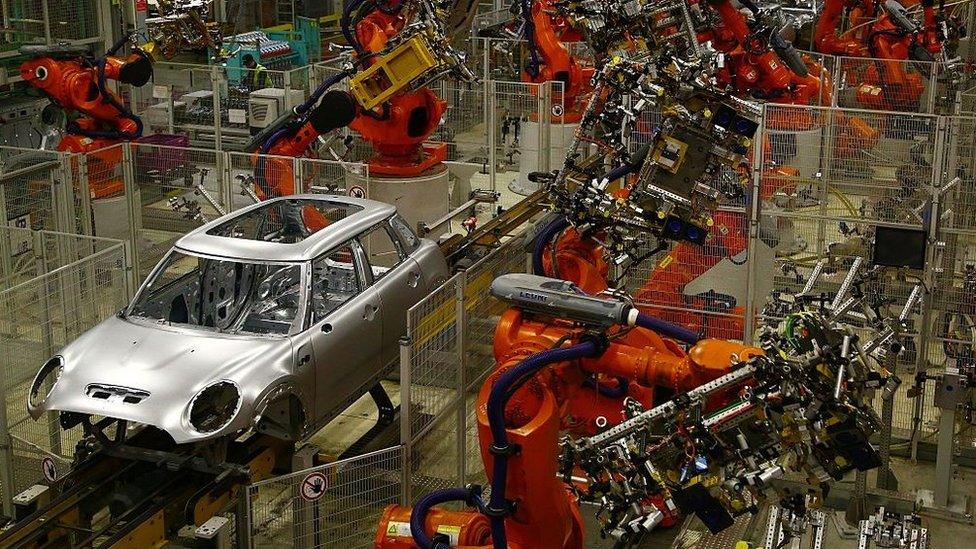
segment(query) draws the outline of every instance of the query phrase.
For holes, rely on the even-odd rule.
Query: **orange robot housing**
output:
[[[372,145],[376,154],[368,161],[372,173],[407,177],[419,175],[446,159],[447,147],[446,143],[424,144],[437,128],[448,104],[427,87],[416,90],[402,92],[389,99],[380,112],[361,110],[349,127],[362,134],[363,139]],[[377,9],[364,17],[356,26],[356,37],[364,50],[373,54],[384,49],[389,40],[402,30],[406,22],[404,14],[399,11],[386,11]]]
[[[151,61],[147,55],[140,52],[125,58],[109,56],[97,59],[81,56],[65,59],[59,58],[53,50],[51,55],[40,55],[21,64],[20,73],[23,80],[39,90],[54,103],[69,113],[78,113],[80,117],[69,123],[67,132],[58,145],[58,151],[77,153],[90,153],[104,149],[121,142],[140,138],[142,131],[142,121],[125,108],[120,97],[104,85],[106,80],[114,80],[140,87],[152,77]],[[114,167],[121,162],[122,149],[115,148],[91,154],[89,160],[103,166],[89,166],[89,173],[102,175],[90,181],[91,198],[106,198],[122,192],[123,184],[120,178],[111,176]]]
[[[604,426],[620,423],[624,419],[621,412],[624,397],[637,398],[646,407],[653,405],[656,393],[660,392],[662,400],[676,392],[686,391],[728,373],[731,357],[736,355],[744,360],[762,352],[733,342],[710,340],[700,342],[685,353],[677,344],[641,327],[611,337],[604,352],[597,357],[548,365],[519,387],[507,402],[504,410],[505,426],[510,443],[516,444],[520,451],[508,458],[505,492],[507,499],[514,502],[514,511],[504,521],[509,548],[558,549],[583,547],[583,524],[576,498],[570,488],[559,479],[559,437],[568,432],[582,435],[595,433],[598,420]],[[503,313],[495,333],[494,348],[497,367],[488,377],[479,394],[476,408],[482,457],[487,470],[492,470],[495,457],[491,449],[493,442],[487,412],[489,395],[500,377],[532,355],[552,348],[565,340],[579,340],[577,329],[572,323],[544,317],[534,317],[515,309]],[[408,532],[402,528],[396,533],[388,525],[409,515],[403,507],[394,506],[387,509],[375,542],[375,548],[415,547]],[[459,517],[429,514],[426,523],[428,532],[444,531],[443,526],[459,528]],[[630,385],[627,390],[611,397],[603,395],[588,381],[595,377],[600,384],[606,380]],[[483,540],[483,524],[464,523],[475,530],[466,538],[478,540],[471,547],[491,547]],[[668,511],[666,526],[674,523],[676,517]],[[461,526],[459,533],[465,535],[468,526]],[[718,405],[725,397],[719,397],[711,405]],[[469,511],[470,516],[479,516],[476,511]]]

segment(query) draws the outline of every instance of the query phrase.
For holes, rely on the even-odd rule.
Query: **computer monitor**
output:
[[[925,261],[927,236],[924,230],[918,229],[883,227],[876,227],[874,248],[871,262],[876,265],[902,268],[923,269]]]

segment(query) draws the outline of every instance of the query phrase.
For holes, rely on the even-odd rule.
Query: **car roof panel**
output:
[[[351,238],[364,232],[396,212],[395,206],[376,201],[337,195],[315,194],[302,194],[275,198],[260,202],[208,223],[194,230],[177,240],[175,247],[187,252],[243,260],[280,261],[305,261],[313,259],[341,244]],[[294,243],[273,242],[208,234],[213,230],[259,209],[269,207],[279,202],[289,200],[314,201],[343,206],[354,206],[361,209]]]

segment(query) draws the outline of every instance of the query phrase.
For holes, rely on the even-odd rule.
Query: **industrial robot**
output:
[[[368,163],[372,179],[386,178],[402,184],[415,184],[412,193],[434,193],[446,203],[447,189],[426,189],[422,183],[433,171],[442,176],[441,163],[446,157],[446,144],[428,145],[426,141],[439,125],[447,104],[426,86],[446,76],[470,82],[475,78],[464,64],[464,54],[451,43],[452,36],[467,25],[476,3],[460,0],[446,7],[427,0],[406,0],[396,2],[350,2],[345,6],[341,20],[342,31],[353,50],[353,56],[347,68],[323,82],[304,103],[283,116],[253,138],[246,150],[255,151],[255,191],[259,198],[294,194],[296,185],[291,158],[305,156],[319,137],[339,128],[350,127],[372,145],[375,153]],[[348,78],[348,91],[330,89]],[[410,221],[417,222],[415,212],[403,211]]]
[[[73,153],[90,153],[90,194],[93,199],[112,197],[122,192],[123,182],[113,175],[113,168],[121,162],[122,150],[112,145],[142,138],[143,126],[141,119],[127,107],[117,91],[108,84],[112,81],[136,87],[142,87],[152,79],[152,64],[161,59],[170,59],[179,52],[212,48],[219,45],[219,30],[205,20],[208,13],[206,3],[191,1],[163,3],[168,12],[150,27],[151,40],[139,46],[132,36],[125,36],[100,57],[93,56],[85,46],[65,44],[23,46],[19,52],[30,58],[19,66],[22,79],[47,97],[55,107],[70,116],[65,133],[56,150]],[[133,46],[127,55],[119,54],[130,41]]]
[[[959,39],[966,36],[966,28],[957,17],[946,15],[943,1],[936,7],[935,0],[907,1],[901,4],[896,0],[827,0],[815,28],[815,43],[818,51],[839,56],[873,58],[875,62],[867,63],[857,77],[857,101],[866,107],[884,110],[916,111],[926,85],[924,76],[911,67],[907,61],[929,62],[940,61],[945,65],[941,70],[952,69]],[[848,15],[848,30],[840,32],[845,11]],[[917,21],[912,12],[921,7],[922,21]]]
[[[831,483],[853,470],[865,471],[881,465],[881,457],[867,439],[881,425],[870,399],[876,389],[890,399],[900,380],[877,365],[898,328],[881,321],[875,336],[863,342],[846,320],[848,313],[871,310],[853,288],[861,275],[853,270],[839,309],[816,305],[816,295],[794,295],[786,315],[764,327],[757,348],[720,340],[697,340],[686,353],[672,340],[660,338],[661,324],[618,297],[591,297],[571,283],[532,275],[507,274],[493,281],[491,293],[510,304],[495,332],[496,369],[487,378],[477,398],[478,434],[492,493],[484,500],[480,486],[440,490],[422,497],[413,507],[388,506],[373,542],[377,548],[583,548],[585,532],[580,503],[593,503],[601,535],[624,548],[640,542],[651,530],[673,524],[681,514],[694,514],[715,534],[731,526],[735,516],[756,512],[761,504],[794,508],[797,493],[777,484],[789,468],[804,474],[803,508],[820,508]],[[601,404],[590,396],[594,376],[611,376],[616,382],[598,386],[600,396],[616,399],[615,413],[597,417],[596,431],[576,428],[577,413],[591,413]],[[628,394],[633,383],[669,390],[670,398],[641,400]],[[434,506],[461,500],[469,509],[451,512]],[[920,291],[914,291],[904,310],[915,308]]]
[[[98,58],[90,56],[84,47],[69,45],[39,46],[23,46],[20,51],[31,58],[20,65],[20,73],[23,80],[43,93],[56,106],[67,113],[77,113],[78,117],[68,122],[66,133],[59,142],[57,150],[72,153],[93,153],[90,159],[104,167],[90,167],[91,173],[111,174],[111,168],[121,163],[122,151],[118,148],[106,149],[120,142],[135,140],[142,136],[142,120],[128,109],[119,95],[108,86],[109,80],[137,87],[145,85],[152,77],[152,49],[135,48],[131,54],[123,57],[114,55],[128,42],[127,38],[114,45],[106,55]],[[122,180],[106,176],[91,179],[90,190],[92,198],[98,199],[114,196],[122,192]]]

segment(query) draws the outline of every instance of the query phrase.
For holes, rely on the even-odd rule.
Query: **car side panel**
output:
[[[318,418],[338,412],[335,408],[344,404],[351,396],[361,394],[369,389],[365,385],[375,374],[379,366],[383,338],[382,305],[380,295],[371,287],[348,301],[321,321],[311,327],[311,342],[314,355],[316,416]],[[328,333],[323,332],[324,324],[331,328]]]
[[[421,274],[420,287],[424,289],[423,295],[427,295],[439,286],[450,276],[450,272],[445,257],[437,244],[427,239],[421,239],[421,245],[409,256],[416,261],[421,270]]]

